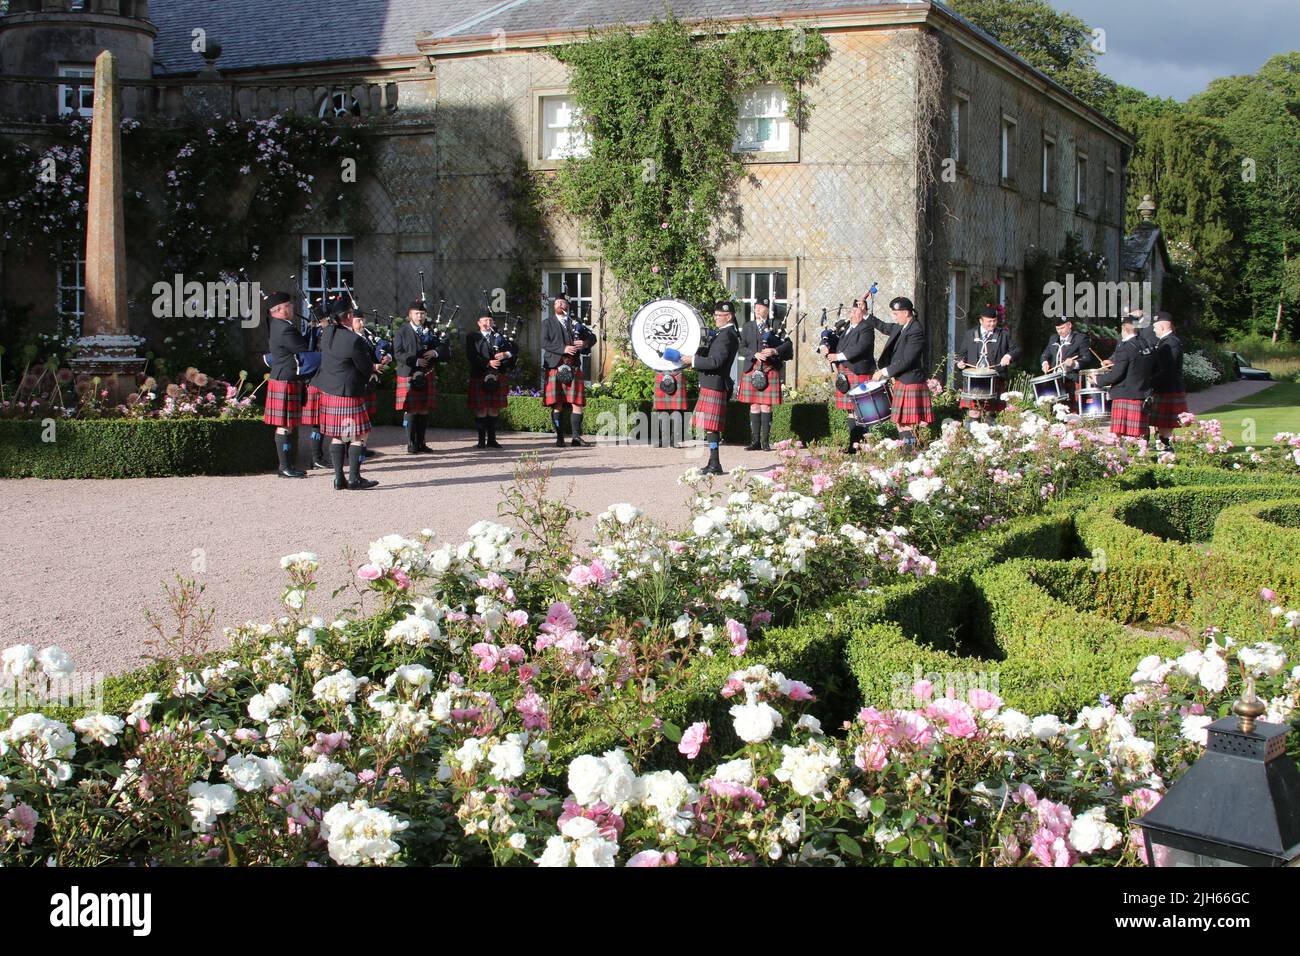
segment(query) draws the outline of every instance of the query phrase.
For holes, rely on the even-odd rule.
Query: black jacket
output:
[[[739,332],[739,352],[742,370],[748,372],[754,370],[756,353],[765,347],[762,343],[764,330],[771,326],[771,320],[765,325],[752,318]],[[785,362],[793,358],[793,341],[787,337],[778,348],[777,358],[767,360],[766,364],[779,371],[783,369]]]
[[[914,316],[905,326],[883,321],[872,315],[868,319],[876,330],[886,333],[888,337],[879,359],[879,367],[887,369],[890,377],[900,384],[923,384],[928,378],[924,365],[927,341],[925,329],[919,317]]]
[[[1155,369],[1152,380],[1153,391],[1158,394],[1182,393],[1186,391],[1183,375],[1183,348],[1176,334],[1172,332],[1161,340],[1152,330],[1148,328],[1140,331],[1138,336],[1156,352]]]
[[[998,368],[1004,356],[1010,354],[1012,364],[1020,359],[1020,347],[1013,341],[1008,328],[998,328],[990,335],[987,352],[987,363],[990,368]],[[978,366],[981,352],[980,336],[983,330],[979,327],[967,330],[957,354],[957,358],[966,362],[967,366]]]
[[[730,373],[739,348],[739,335],[733,322],[720,329],[706,352],[697,352],[694,361],[694,367],[699,374],[700,389],[710,389],[730,395],[733,385]]]
[[[291,381],[295,379],[297,368],[296,355],[309,349],[308,343],[299,330],[295,320],[269,319],[268,342],[268,349],[272,357],[270,371],[272,379],[278,381]]]
[[[352,397],[363,395],[367,392],[375,361],[373,349],[364,338],[351,330],[337,325],[327,329],[322,338],[321,349],[322,355],[321,368],[312,382],[321,392],[336,396]]]
[[[1108,388],[1112,399],[1144,400],[1152,394],[1151,386],[1156,360],[1155,350],[1138,335],[1118,344],[1112,357],[1113,367],[1101,374],[1096,381],[1099,386]]]
[[[558,368],[563,362],[565,355],[564,350],[567,345],[576,344],[588,348],[596,343],[596,335],[590,331],[579,339],[570,335],[568,317],[563,323],[554,314],[545,318],[542,324],[542,354],[543,368],[548,369]]]
[[[406,378],[412,377],[415,372],[420,355],[427,350],[421,343],[420,335],[409,321],[402,325],[394,337],[394,359],[397,375]],[[437,350],[433,361],[440,362],[449,360],[450,344],[444,340],[442,348]]]
[[[492,345],[493,332],[489,331],[486,335],[476,329],[466,335],[466,353],[471,375],[480,378],[489,373],[500,374],[501,369],[492,369],[488,363],[492,360],[496,352]]]
[[[1093,367],[1090,339],[1086,333],[1075,330],[1069,335],[1069,341],[1064,348],[1060,348],[1060,337],[1054,332],[1051,336],[1040,358],[1040,362],[1047,362],[1054,368],[1066,358],[1078,357],[1078,370]],[[1069,377],[1076,378],[1077,369],[1070,371]]]
[[[869,375],[874,373],[876,369],[874,343],[875,333],[870,321],[865,318],[855,326],[851,324],[840,339],[836,350],[845,356],[844,364],[849,370],[858,375]]]

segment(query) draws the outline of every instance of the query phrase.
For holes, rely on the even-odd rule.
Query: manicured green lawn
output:
[[[1280,432],[1300,432],[1300,382],[1280,382],[1264,390],[1245,397],[1241,401],[1227,404],[1200,414],[1201,418],[1215,418],[1223,422],[1223,435],[1239,445],[1251,445],[1260,446],[1272,443],[1273,436]],[[1253,420],[1254,438],[1249,437],[1245,430]]]

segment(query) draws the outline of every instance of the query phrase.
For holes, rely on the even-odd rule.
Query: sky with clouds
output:
[[[1227,4],[1219,0],[1050,0],[1057,9],[1074,14],[1093,27],[1105,30],[1106,52],[1096,58],[1099,68],[1117,81],[1152,94],[1182,100],[1203,90],[1212,79],[1220,76],[1255,72],[1271,55],[1300,49],[1300,0],[1236,0]]]

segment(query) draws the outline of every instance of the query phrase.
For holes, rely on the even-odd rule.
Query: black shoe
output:
[[[406,453],[409,455],[414,455],[419,453],[419,449],[412,443],[408,443],[406,447]]]
[[[416,448],[416,452],[422,454],[430,454],[434,451],[431,447],[426,444],[420,443]]]
[[[696,472],[700,475],[725,475],[726,473],[718,463],[711,462]]]
[[[766,452],[772,452],[772,447],[769,441],[762,444],[762,450]]]
[[[564,438],[562,434],[557,434],[555,442],[556,447],[565,447],[566,443]]]
[[[291,467],[278,470],[278,477],[285,478],[306,478],[306,472]]]
[[[487,441],[486,446],[488,448],[499,449],[503,448],[503,446],[493,438]]]
[[[319,458],[314,458],[311,463],[311,469],[330,469],[333,467],[328,457],[323,456]]]
[[[360,478],[354,481],[349,480],[347,484],[348,490],[363,490],[372,488],[378,485],[378,481],[364,478]]]
[[[569,444],[574,447],[594,447],[594,443],[585,440],[579,437],[573,437]]]
[[[751,443],[745,446],[744,450],[749,451],[762,450],[761,443],[755,441],[751,441]]]

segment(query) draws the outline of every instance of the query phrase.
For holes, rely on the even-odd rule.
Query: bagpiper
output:
[[[502,365],[512,356],[502,349],[503,340],[494,329],[492,316],[485,312],[477,319],[477,331],[468,333],[466,339],[466,352],[469,364],[468,393],[468,406],[475,418],[478,435],[477,448],[502,448],[496,438],[496,423],[500,410],[508,406],[509,381]]]
[[[751,441],[746,450],[770,450],[770,436],[773,406],[783,403],[784,366],[793,356],[793,343],[788,335],[782,335],[771,323],[769,299],[760,299],[754,306],[753,321],[746,323],[740,332],[739,347],[742,372],[736,397],[738,401],[749,405],[750,413]]]
[[[316,469],[331,469],[332,464],[324,447],[324,438],[319,428],[319,407],[320,391],[315,382],[315,374],[306,383],[306,396],[303,409],[302,423],[312,428],[310,438],[312,449],[311,468]],[[327,295],[323,295],[319,302],[311,307],[310,320],[313,324],[311,339],[318,352],[321,335],[332,322]]]
[[[1170,313],[1161,310],[1156,316],[1151,327],[1144,335],[1147,344],[1155,348],[1156,362],[1152,381],[1153,393],[1153,405],[1151,415],[1151,426],[1156,429],[1163,450],[1171,449],[1174,429],[1184,426],[1180,416],[1189,412],[1183,375],[1183,347],[1174,330],[1174,320]]]
[[[685,426],[684,413],[688,408],[685,374],[681,369],[655,373],[653,404],[655,422],[652,431],[653,443],[658,447],[679,447],[678,442],[684,435]]]
[[[1111,432],[1125,437],[1149,439],[1149,422],[1146,406],[1152,392],[1151,384],[1156,365],[1155,349],[1137,334],[1135,316],[1127,315],[1121,321],[1121,342],[1117,345],[1112,358],[1102,362],[1103,373],[1096,380],[1097,386],[1109,388],[1111,413]]]
[[[582,438],[582,422],[585,403],[585,386],[579,355],[595,344],[595,335],[583,326],[581,330],[571,321],[569,298],[562,292],[555,296],[552,304],[553,314],[546,317],[542,325],[542,348],[545,379],[543,397],[543,405],[552,409],[552,421],[558,448],[565,445],[562,423],[563,411],[567,406],[570,410],[571,439],[569,445],[589,448],[593,444]]]
[[[408,306],[407,315],[408,322],[401,327],[394,338],[394,352],[397,370],[395,401],[396,411],[404,413],[408,454],[431,453],[432,449],[426,443],[428,416],[437,406],[436,376],[432,363],[447,360],[449,351],[448,343],[444,341],[440,350],[433,341],[426,327],[428,319],[427,308],[422,301],[414,301]]]
[[[897,426],[905,447],[910,448],[915,445],[914,427],[919,424],[931,425],[934,419],[926,370],[924,365],[927,348],[927,338],[924,326],[916,316],[913,304],[909,298],[900,296],[891,301],[890,308],[894,322],[885,322],[872,315],[871,322],[876,330],[886,333],[888,337],[879,358],[880,367],[873,375],[874,380],[893,379],[892,419]]]
[[[1092,353],[1090,339],[1086,333],[1074,331],[1071,317],[1061,314],[1055,320],[1055,332],[1050,338],[1041,355],[1041,366],[1044,374],[1051,372],[1053,368],[1062,368],[1073,387],[1069,389],[1068,405],[1072,410],[1078,411],[1077,391],[1083,386],[1079,371],[1092,367]]]
[[[836,371],[836,407],[849,413],[849,441],[846,454],[856,454],[857,445],[865,436],[867,430],[854,423],[855,406],[848,394],[851,389],[871,380],[877,368],[875,357],[875,331],[872,323],[866,321],[867,307],[855,301],[850,313],[849,326],[839,340],[836,352],[826,352]]]
[[[998,314],[995,306],[989,305],[982,310],[978,327],[967,330],[957,354],[956,368],[961,369],[968,367],[996,369],[1002,373],[993,381],[992,390],[993,397],[988,399],[970,398],[963,394],[959,406],[966,410],[970,420],[980,420],[985,412],[993,414],[1006,409],[1006,402],[1000,396],[1006,391],[1007,381],[1005,370],[1020,358],[1020,350],[1006,327],[998,328]]]
[[[298,377],[298,354],[308,350],[308,343],[297,327],[291,297],[288,293],[277,292],[268,296],[265,301],[270,319],[268,327],[268,350],[271,355],[270,376],[268,380],[263,422],[275,427],[274,435],[278,461],[278,476],[284,478],[304,478],[305,472],[295,467],[297,444],[296,433],[302,417],[303,386]]]
[[[734,304],[729,301],[717,301],[714,306],[713,317],[717,331],[706,351],[684,356],[676,349],[665,349],[663,355],[669,362],[683,362],[694,367],[700,374],[700,389],[691,422],[693,430],[705,433],[710,455],[708,464],[698,472],[702,475],[721,475],[725,473],[720,464],[720,447],[722,434],[725,430],[728,400],[733,386],[730,372],[739,349],[739,336],[734,323]]]
[[[373,346],[361,333],[364,323],[343,299],[333,306],[334,322],[323,334],[321,343],[322,361],[316,382],[320,391],[319,422],[322,435],[331,439],[330,454],[335,473],[334,489],[360,490],[374,487],[378,482],[360,476],[366,440],[372,426],[367,406],[367,394],[383,366],[375,361]],[[348,478],[343,477],[345,459],[349,467]]]

